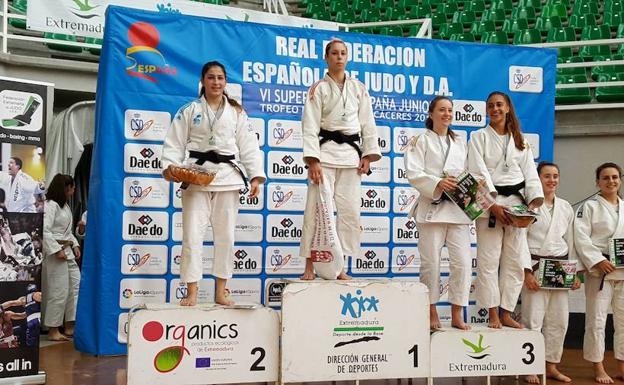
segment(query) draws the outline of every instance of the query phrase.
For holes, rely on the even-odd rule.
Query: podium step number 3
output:
[[[276,311],[264,307],[245,309],[239,309],[216,307],[205,307],[183,308],[170,304],[157,309],[146,309],[131,313],[129,326],[128,361],[128,385],[162,384],[207,384],[257,382],[276,382],[278,378],[279,334],[279,317]]]

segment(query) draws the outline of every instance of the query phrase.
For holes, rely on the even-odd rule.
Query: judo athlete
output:
[[[225,94],[226,70],[221,63],[213,61],[205,64],[201,72],[202,87],[199,98],[181,107],[175,116],[164,142],[162,158],[164,178],[169,181],[181,182],[173,176],[169,167],[195,164],[211,172],[217,172],[214,180],[207,187],[191,184],[183,190],[182,200],[183,210],[183,237],[180,281],[187,284],[187,296],[181,301],[181,305],[192,306],[197,304],[198,281],[202,279],[202,252],[205,231],[212,225],[214,244],[214,258],[212,274],[216,279],[215,303],[229,306],[233,302],[226,297],[226,281],[232,276],[236,220],[239,202],[239,190],[250,184],[250,196],[255,198],[261,185],[266,179],[263,169],[263,155],[259,148],[257,138],[250,125],[247,115],[240,104]],[[241,163],[234,161],[237,156]]]
[[[579,258],[587,269],[585,284],[586,307],[583,352],[584,359],[593,363],[595,382],[609,384],[614,382],[605,370],[603,365],[605,346],[605,328],[609,305],[612,306],[614,330],[614,354],[618,364],[618,377],[624,381],[624,269],[615,267],[608,259],[610,238],[624,238],[624,203],[619,196],[619,190],[621,186],[622,169],[616,163],[604,163],[596,169],[596,184],[600,191],[594,199],[587,200],[578,210],[574,222],[574,245]]]
[[[504,209],[505,206],[512,206],[526,203],[529,209],[535,209],[543,204],[543,190],[534,163],[533,153],[523,137],[511,100],[505,93],[493,92],[487,98],[486,111],[490,120],[487,127],[473,132],[469,143],[468,162],[468,170],[477,178],[483,178],[490,193],[496,197],[496,202],[489,211],[476,220],[477,242],[477,259],[476,298],[479,306],[489,308],[489,327],[498,328],[505,326],[521,328],[521,324],[513,319],[511,315],[515,308],[522,288],[524,277],[524,269],[531,267],[525,228],[511,227],[511,219]],[[499,305],[503,314],[499,315]]]
[[[430,303],[430,329],[437,329],[441,327],[436,305],[440,298],[440,259],[443,246],[447,245],[450,259],[449,300],[452,305],[452,326],[466,331],[470,327],[463,321],[463,307],[468,304],[471,281],[472,261],[470,250],[470,218],[452,201],[447,198],[443,191],[454,191],[457,186],[457,176],[466,169],[467,145],[449,127],[453,117],[453,102],[445,96],[437,96],[429,103],[429,116],[426,121],[427,132],[412,139],[404,157],[408,181],[420,192],[418,201],[412,209],[411,216],[415,218],[419,234],[418,247],[421,259],[420,274],[420,281],[428,287]]]
[[[301,242],[300,255],[307,258],[305,270],[302,279],[311,280],[315,278],[313,263],[310,257],[310,248],[315,228],[315,208],[319,193],[319,183],[328,184],[334,198],[337,215],[337,233],[345,256],[357,257],[360,252],[361,231],[360,218],[361,175],[369,173],[370,163],[381,159],[377,131],[369,95],[364,85],[345,73],[348,54],[346,45],[342,40],[334,39],[328,43],[325,49],[325,57],[328,67],[328,72],[323,79],[313,85],[309,90],[302,117],[303,143],[303,156],[308,169],[309,182]],[[338,275],[337,279],[350,279],[344,271]]]
[[[542,185],[545,197],[544,204],[537,209],[539,215],[536,222],[529,226],[527,235],[532,264],[532,269],[525,269],[525,280],[522,292],[521,309],[523,323],[529,329],[543,332],[545,342],[546,370],[546,377],[563,382],[571,382],[570,378],[559,371],[557,365],[561,361],[563,346],[569,318],[568,304],[569,290],[563,290],[541,289],[534,273],[538,270],[540,259],[552,259],[577,262],[577,273],[583,270],[582,265],[577,261],[573,243],[573,231],[574,211],[567,201],[555,195],[560,179],[559,168],[555,163],[541,162],[537,169]],[[531,375],[525,378],[526,382],[533,384],[540,384],[539,376]],[[580,286],[581,282],[578,275],[571,289],[576,291]]]

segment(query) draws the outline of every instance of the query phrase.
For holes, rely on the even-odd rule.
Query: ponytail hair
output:
[[[209,70],[214,67],[219,67],[223,72],[227,80],[227,73],[225,68],[223,64],[217,61],[209,61],[203,65],[201,72],[201,79],[203,80],[204,77]],[[228,95],[224,89],[223,94],[229,104],[240,112],[243,111],[242,105]],[[202,84],[199,95],[201,97],[205,95],[205,88]]]
[[[437,103],[442,100],[446,100],[450,102],[452,105],[452,101],[449,97],[445,96],[436,96],[436,97],[432,99],[429,105],[428,111],[429,115],[431,114],[434,110]],[[433,121],[430,116],[428,116],[425,122],[426,129],[433,130]],[[456,139],[456,135],[453,130],[449,127],[447,130],[447,134],[450,138],[454,140]]]
[[[520,123],[516,115],[514,107],[510,98],[507,94],[499,91],[494,91],[487,96],[486,103],[490,100],[490,98],[496,95],[502,96],[505,100],[509,108],[509,112],[505,115],[505,133],[510,133],[513,138],[515,146],[518,150],[523,151],[526,147],[524,142],[524,138],[521,131]]]

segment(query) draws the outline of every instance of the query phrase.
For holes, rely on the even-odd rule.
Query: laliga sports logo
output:
[[[132,205],[137,203],[148,196],[151,192],[153,188],[149,186],[144,189],[139,183],[141,182],[134,180],[129,188],[129,195],[132,199]]]
[[[177,76],[177,68],[169,65],[161,52],[156,48],[160,41],[160,35],[157,29],[151,24],[144,22],[134,22],[128,30],[128,40],[133,45],[126,49],[126,57],[131,64],[125,68],[128,75],[138,77],[152,82],[157,83],[157,79],[153,75],[160,75]]]
[[[292,135],[293,131],[293,129],[291,128],[287,130],[284,130],[281,123],[277,123],[275,128],[273,130],[273,136],[276,140],[275,144],[278,145],[282,143]]]
[[[358,289],[355,296],[350,293],[338,296],[342,302],[341,316],[349,316],[352,318],[360,318],[364,312],[377,312],[379,311],[378,307],[379,301],[375,296],[366,297],[362,295],[362,290]]]
[[[129,299],[131,298],[133,294],[131,289],[128,288],[124,290],[122,294],[124,298]]]
[[[478,345],[473,343],[464,338],[462,338],[463,343],[473,351],[465,354],[474,359],[480,360],[490,355],[489,353],[482,353],[491,346],[482,347],[483,338],[483,334],[479,334]]]
[[[69,9],[71,13],[78,17],[85,19],[90,19],[98,15],[95,13],[90,12],[100,5],[95,5],[93,6],[89,5],[89,0],[79,1],[81,0],[71,0],[78,8]]]
[[[291,253],[285,256],[282,255],[279,250],[274,250],[273,255],[272,254],[270,261],[272,267],[273,265],[273,271],[276,272],[288,264],[289,260],[290,261],[292,257]]]
[[[274,208],[278,208],[288,202],[293,195],[293,191],[289,191],[285,194],[281,189],[281,186],[277,186],[275,191],[272,194],[272,201],[275,203]]]
[[[399,211],[404,211],[408,209],[414,201],[416,199],[415,195],[408,195],[402,192],[398,195],[397,199],[399,206],[400,206]]]
[[[520,69],[517,69],[513,76],[513,82],[516,90],[527,84],[531,77],[531,75],[529,74],[523,75]]]
[[[414,254],[407,256],[402,249],[399,253],[397,256],[397,265],[399,266],[398,271],[402,271],[412,263],[415,258]]]
[[[130,128],[133,133],[133,137],[138,137],[142,134],[147,131],[152,127],[154,123],[154,119],[150,119],[146,121],[143,120],[140,113],[139,115],[138,113],[133,115],[132,119],[130,121]]]
[[[141,267],[151,258],[150,252],[142,256],[140,254],[136,248],[132,248],[127,256],[127,262],[130,267],[131,265],[130,271],[133,272]]]
[[[185,346],[185,331],[180,327],[178,327],[173,330],[173,339],[181,342],[181,345],[177,345],[166,347],[156,354],[153,363],[156,370],[161,373],[167,373],[172,371],[178,367],[184,357],[184,352],[190,356],[190,352]],[[145,340],[151,342],[155,342],[160,340],[164,336],[165,332],[163,325],[156,321],[150,321],[143,326],[142,335]],[[183,330],[180,336],[179,330]]]

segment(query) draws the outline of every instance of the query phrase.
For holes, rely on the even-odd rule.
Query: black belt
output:
[[[563,260],[567,260],[568,258],[568,254],[561,256],[541,256],[533,254],[531,254],[531,260],[534,261],[538,261],[542,259],[548,259]],[[538,263],[537,267],[533,267],[533,271],[535,271],[539,268],[539,264]]]
[[[354,148],[357,152],[360,159],[361,159],[363,154],[359,146],[360,136],[359,134],[347,135],[339,131],[329,131],[321,128],[319,133],[320,139],[320,146],[329,141],[333,141],[339,144],[345,143],[349,145]],[[371,174],[370,168],[367,175]]]
[[[207,161],[217,164],[222,163],[228,163],[240,174],[247,189],[248,183],[247,179],[245,175],[239,166],[234,162],[235,156],[233,155],[223,155],[218,153],[214,151],[203,152],[195,151],[189,151],[189,157],[198,159],[194,162],[198,165],[203,165]],[[184,183],[181,185],[181,189],[185,189],[188,187],[188,183]]]
[[[518,195],[522,197],[519,191],[525,187],[525,182],[523,181],[515,185],[507,186],[493,186],[499,195],[505,196]],[[489,221],[488,223],[488,227],[493,228],[496,226],[496,218],[494,214],[490,213]]]
[[[600,286],[599,287],[599,291],[601,291],[603,289],[605,280],[607,274],[603,274],[601,280]],[[610,256],[608,255],[603,253],[602,255],[606,260],[610,261]]]

